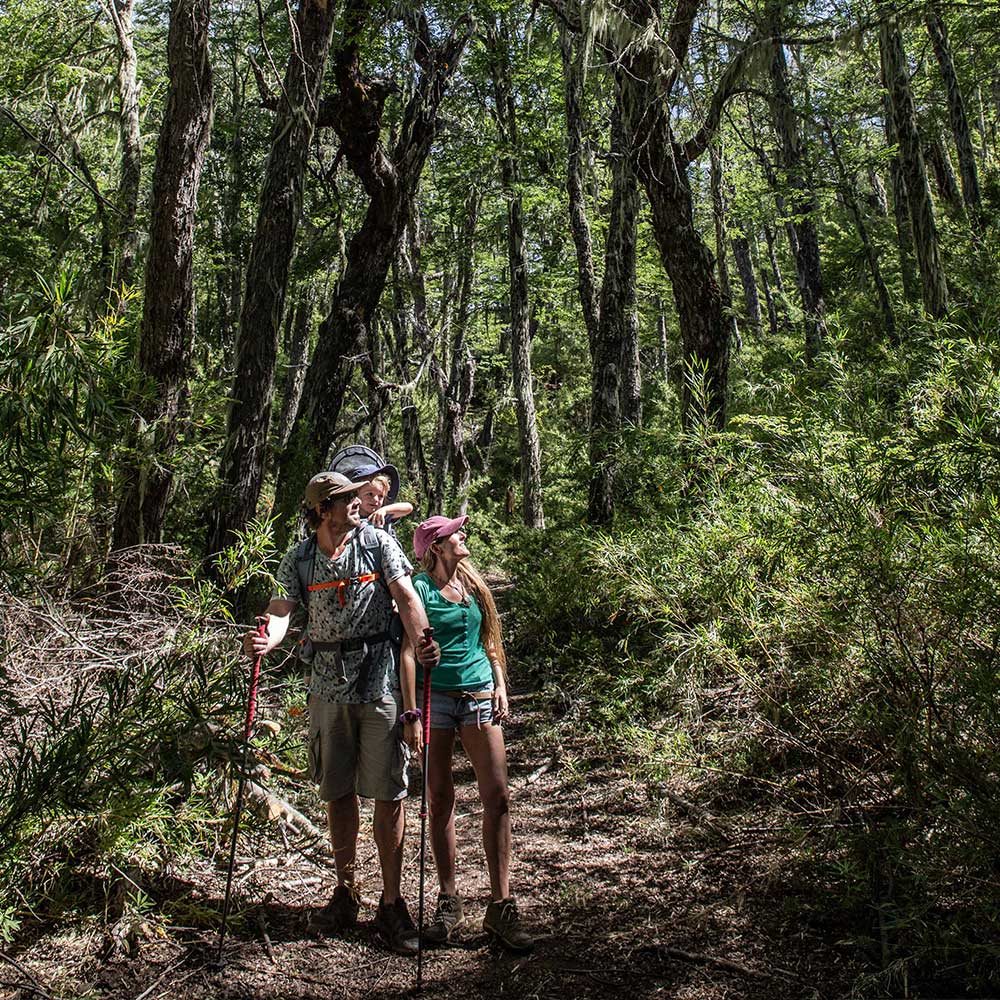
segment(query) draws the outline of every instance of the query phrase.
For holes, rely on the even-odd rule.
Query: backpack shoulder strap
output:
[[[362,559],[368,571],[379,574],[379,581],[388,593],[388,586],[382,574],[382,545],[376,529],[366,521],[362,525],[358,535],[358,541],[361,549]]]
[[[309,587],[312,581],[314,570],[317,545],[316,533],[312,533],[300,542],[296,550],[296,568],[302,596],[303,604],[308,606],[309,596]]]

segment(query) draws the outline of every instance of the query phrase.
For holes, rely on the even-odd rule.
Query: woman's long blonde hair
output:
[[[484,579],[466,557],[458,563],[456,573],[467,591],[474,595],[479,605],[482,617],[480,639],[491,663],[499,663],[502,672],[506,675],[506,658],[502,640],[500,619],[494,598]],[[427,550],[422,561],[422,568],[430,575],[438,560],[432,544]]]

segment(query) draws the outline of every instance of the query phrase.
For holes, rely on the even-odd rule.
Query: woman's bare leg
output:
[[[437,869],[441,893],[456,895],[455,869],[456,845],[454,809],[455,799],[453,772],[453,757],[455,738],[455,730],[433,729],[428,750],[428,794],[430,805],[430,821],[431,845]]]
[[[464,725],[461,730],[461,739],[476,774],[483,811],[482,837],[490,879],[492,898],[496,900],[510,898],[509,874],[511,855],[511,829],[506,757],[503,731],[499,726],[487,725],[481,728],[475,725]]]

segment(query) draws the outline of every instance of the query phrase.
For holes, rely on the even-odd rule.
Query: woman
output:
[[[500,723],[508,717],[509,709],[504,669],[505,659],[496,606],[488,587],[470,563],[464,517],[449,519],[439,515],[422,522],[414,532],[414,551],[424,570],[412,580],[441,649],[441,659],[431,673],[431,730],[427,779],[431,819],[431,843],[437,867],[440,891],[434,919],[425,932],[425,941],[443,943],[465,920],[462,901],[455,888],[455,800],[452,762],[457,730],[476,775],[483,809],[483,839],[492,894],[482,926],[511,951],[530,951],[534,942],[521,923],[510,888],[511,830],[505,746]],[[403,642],[401,677],[404,685],[422,681],[410,642]],[[410,704],[423,705],[422,690]],[[418,736],[412,750],[420,751]]]

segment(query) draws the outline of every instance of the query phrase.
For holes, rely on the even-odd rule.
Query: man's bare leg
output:
[[[358,798],[353,792],[338,799],[328,802],[328,818],[330,834],[339,884],[353,886],[355,881],[356,851],[360,820]]]
[[[400,891],[405,823],[405,813],[402,801],[390,801],[376,800],[374,806],[374,836],[378,850],[383,882],[383,898],[387,904],[393,904],[400,896]]]

